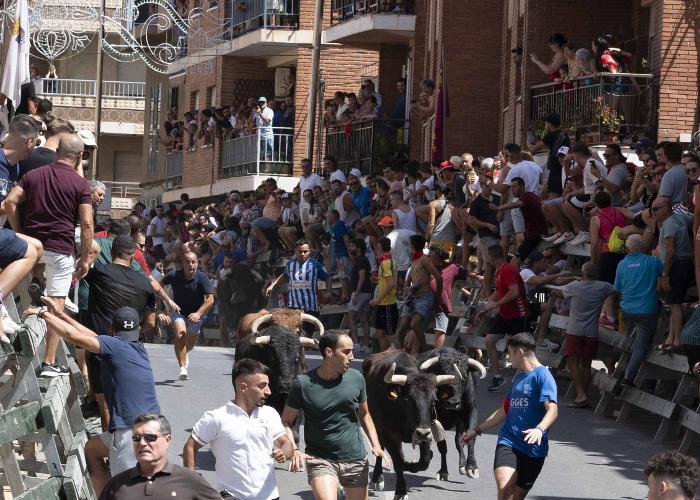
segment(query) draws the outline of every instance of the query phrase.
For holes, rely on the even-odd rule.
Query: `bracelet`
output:
[[[482,431],[478,425],[474,430],[477,436],[481,436],[482,435]]]
[[[536,429],[540,430],[543,435],[545,434],[546,430],[539,425],[538,426],[537,424]]]

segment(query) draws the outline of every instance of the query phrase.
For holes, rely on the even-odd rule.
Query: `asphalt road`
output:
[[[550,435],[550,453],[539,478],[528,498],[545,500],[592,499],[646,499],[646,483],[643,472],[646,461],[657,452],[674,449],[673,443],[664,446],[651,443],[652,430],[647,419],[633,418],[632,424],[616,424],[613,419],[594,417],[591,410],[561,408],[559,419]],[[155,374],[158,395],[162,410],[172,423],[174,436],[169,458],[181,465],[182,448],[194,424],[204,411],[220,406],[233,397],[230,375],[233,362],[233,349],[198,347],[190,354],[190,380],[183,382],[177,381],[178,369],[172,345],[149,344],[148,349]],[[434,477],[439,465],[439,455],[433,445],[435,456],[429,470],[415,474],[406,474],[410,499],[427,499],[439,494],[440,500],[467,498],[487,499],[496,497],[496,488],[492,473],[493,454],[496,446],[496,434],[486,434],[477,440],[476,451],[481,476],[478,480],[459,475],[457,468],[458,456],[453,444],[454,433],[448,431],[450,477],[448,481],[439,482]],[[304,473],[291,473],[280,465],[276,476],[282,499],[295,498],[312,499]],[[478,390],[478,407],[481,418],[501,404],[506,388],[493,395],[486,390],[487,383],[481,383]],[[203,448],[197,456],[197,468],[215,487],[214,458],[208,448]],[[394,474],[385,472],[385,492],[371,494],[374,498],[393,499]],[[407,459],[417,459],[417,450],[411,450],[410,445],[403,445]],[[318,356],[312,356],[310,366],[318,366]],[[565,389],[560,386],[560,399]],[[360,361],[353,366],[360,370]]]

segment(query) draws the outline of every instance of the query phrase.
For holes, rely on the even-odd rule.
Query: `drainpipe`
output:
[[[323,28],[323,14],[324,0],[315,0],[315,12],[314,31],[309,92],[308,97],[307,126],[306,150],[305,155],[306,158],[312,158],[313,154],[315,134],[316,106],[317,102],[320,77],[319,72],[322,34]]]

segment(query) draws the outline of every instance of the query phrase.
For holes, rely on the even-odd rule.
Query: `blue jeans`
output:
[[[658,313],[644,314],[630,314],[623,311],[626,324],[626,334],[633,338],[632,350],[630,358],[625,370],[625,379],[633,381],[650,348],[656,329]]]

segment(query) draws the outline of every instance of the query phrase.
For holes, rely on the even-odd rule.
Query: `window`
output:
[[[169,106],[171,109],[174,105],[179,107],[179,88],[177,85],[176,87],[172,87],[170,90],[170,95]]]
[[[206,105],[209,107],[213,107],[215,106],[215,102],[216,96],[215,87],[208,87],[206,91]]]
[[[192,92],[190,96],[190,111],[198,111],[199,109],[199,93],[198,91],[196,92]]]

